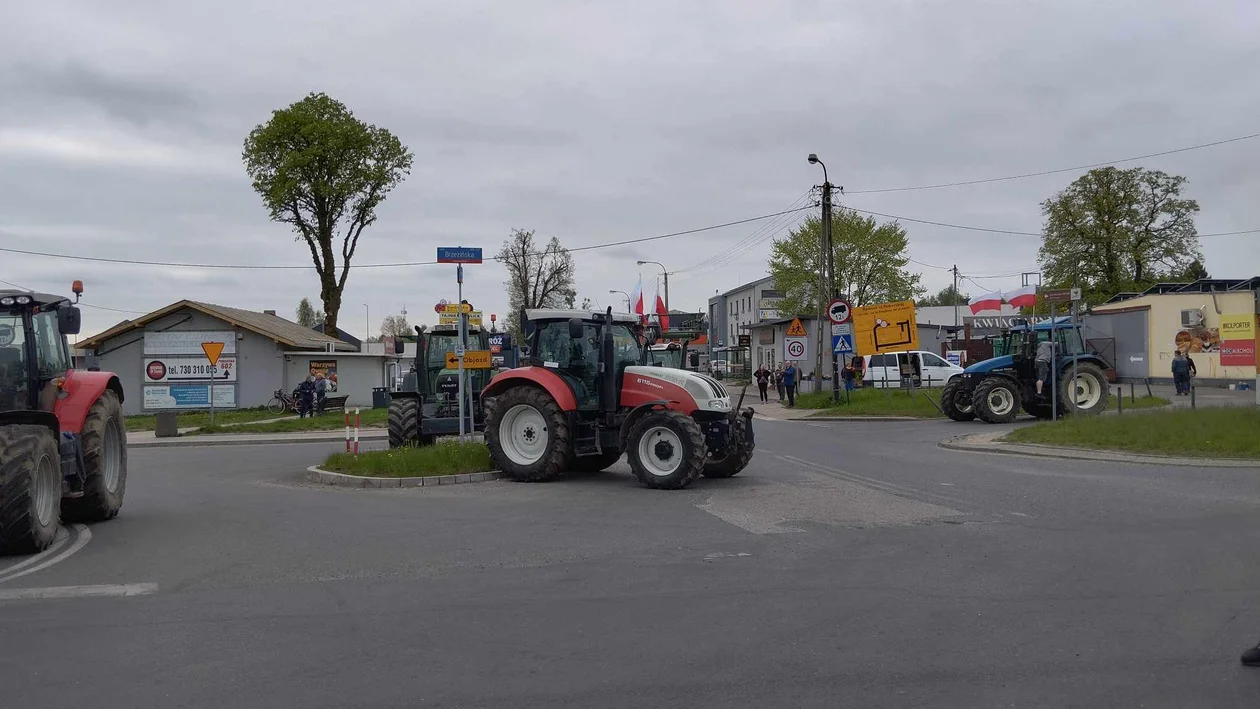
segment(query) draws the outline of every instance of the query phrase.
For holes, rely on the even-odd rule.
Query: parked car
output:
[[[865,355],[865,372],[862,385],[880,388],[889,387],[900,387],[903,374],[912,378],[915,386],[943,387],[948,380],[963,373],[964,369],[931,352],[923,351],[911,351],[911,352]]]

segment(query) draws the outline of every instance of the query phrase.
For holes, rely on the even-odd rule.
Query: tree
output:
[[[1208,272],[1202,262],[1196,259],[1188,266],[1181,276],[1179,280],[1192,281],[1211,278]]]
[[[301,100],[273,113],[269,121],[254,128],[245,141],[242,158],[254,189],[260,194],[272,220],[290,225],[300,241],[305,241],[320,279],[325,331],[335,332],[343,291],[362,230],[377,221],[376,209],[411,170],[414,155],[389,131],[360,121],[341,103],[322,93],[313,93]],[[334,241],[339,243],[340,263],[334,250]]]
[[[313,328],[320,324],[324,319],[324,314],[320,311],[314,308],[308,298],[303,297],[300,301],[296,309],[296,322],[304,327]]]
[[[1202,257],[1193,216],[1200,210],[1197,201],[1180,197],[1187,178],[1138,168],[1124,170],[1113,167],[1092,169],[1041,205],[1045,219],[1043,242],[1039,256],[1046,285],[1054,287],[1079,286],[1087,302],[1098,303],[1121,291],[1141,290],[1160,280],[1180,276]]]
[[[593,304],[591,298],[587,297],[583,297],[579,309],[588,311],[593,309]]]
[[[506,318],[508,331],[519,338],[517,319],[514,315],[522,308],[573,308],[576,298],[576,292],[573,285],[575,270],[571,255],[554,236],[540,252],[537,247],[534,230],[514,229],[496,258],[508,270],[508,279],[504,282],[509,296],[509,309],[513,316]]]
[[[380,326],[380,333],[382,337],[397,337],[405,335],[409,335],[413,333],[406,316],[401,314],[387,316],[383,319]]]
[[[922,298],[916,301],[916,306],[921,307],[943,306],[964,305],[968,304],[970,298],[969,294],[956,291],[952,284],[933,295]]]
[[[856,306],[914,299],[925,291],[919,284],[920,275],[908,272],[907,236],[905,231],[896,221],[879,224],[874,219],[840,207],[832,215],[833,254],[836,271],[836,287]],[[773,241],[769,265],[776,289],[785,293],[778,310],[785,315],[817,313],[831,296],[827,293],[819,293],[818,282],[822,220],[817,216],[810,216],[784,238]]]

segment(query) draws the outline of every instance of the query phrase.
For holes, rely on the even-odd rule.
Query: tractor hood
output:
[[[683,389],[694,398],[698,408],[711,411],[730,411],[732,404],[730,396],[721,383],[710,377],[692,371],[656,366],[630,366],[625,369],[626,376],[638,379],[663,381]]]
[[[1001,369],[1007,369],[1014,366],[1013,356],[1009,355],[1003,355],[980,361],[965,368],[964,372],[967,374],[984,374]]]

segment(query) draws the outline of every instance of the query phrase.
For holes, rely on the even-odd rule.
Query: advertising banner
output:
[[[146,410],[197,409],[209,408],[210,404],[209,394],[210,384],[173,384],[171,385],[146,385],[143,389],[143,405]],[[227,409],[236,407],[236,387],[232,385],[215,385],[214,390],[214,408]]]
[[[145,384],[198,381],[205,382],[213,378],[217,382],[231,383],[237,381],[236,368],[236,358],[225,356],[220,358],[216,366],[212,366],[205,357],[177,356],[167,357],[145,357]]]
[[[309,360],[309,374],[312,376],[317,376],[321,374],[328,381],[327,390],[330,393],[336,391],[338,382],[337,373],[337,364],[336,360]]]

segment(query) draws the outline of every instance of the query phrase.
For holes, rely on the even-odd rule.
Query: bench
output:
[[[340,411],[344,410],[348,395],[325,395],[323,411],[321,413]]]

